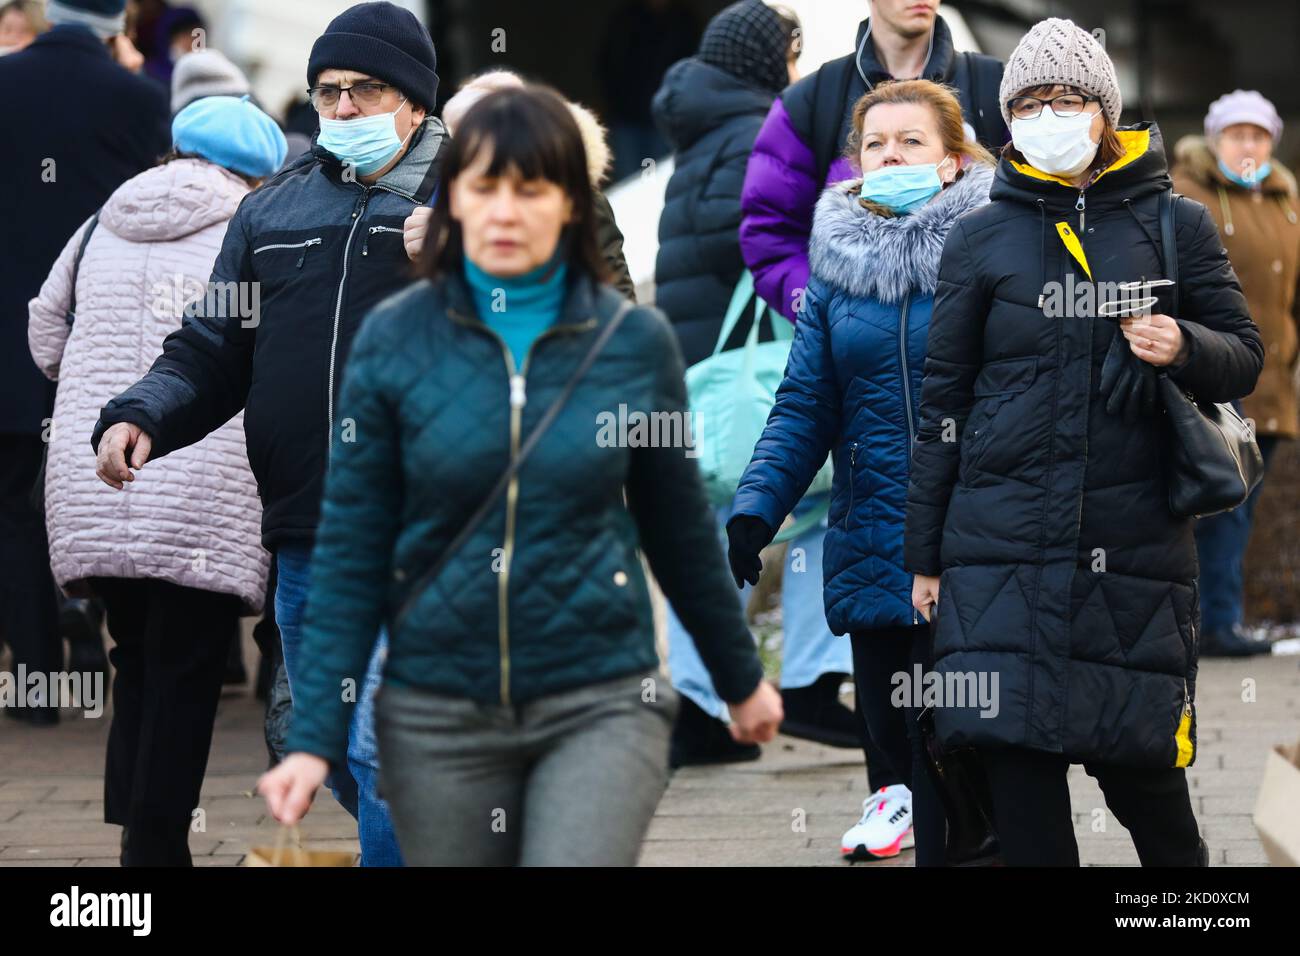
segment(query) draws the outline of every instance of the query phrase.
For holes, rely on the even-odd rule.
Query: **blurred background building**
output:
[[[953,0],[940,12],[952,22],[959,20],[958,45],[1005,57],[1029,25],[1047,16],[1067,16],[1086,28],[1104,30],[1104,42],[1115,61],[1125,99],[1124,122],[1158,118],[1171,139],[1198,128],[1208,102],[1235,87],[1260,89],[1273,99],[1288,125],[1300,119],[1300,83],[1296,83],[1300,40],[1300,3],[1295,0],[968,0]],[[619,94],[656,88],[655,60],[692,52],[701,28],[729,0],[398,0],[429,24],[439,54],[442,95],[449,96],[465,77],[501,64],[545,81],[610,118],[635,111],[641,104],[618,103]],[[303,68],[312,41],[332,16],[351,5],[345,0],[189,0],[208,22],[209,42],[248,70],[260,98],[276,109],[304,87]],[[805,26],[804,73],[828,59],[851,51],[856,23],[867,15],[868,0],[788,0],[783,4],[798,13]],[[1282,159],[1300,156],[1299,136],[1284,138]],[[627,78],[639,70],[648,71],[636,83]]]

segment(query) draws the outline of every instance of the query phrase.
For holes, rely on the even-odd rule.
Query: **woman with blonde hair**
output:
[[[846,859],[868,859],[898,855],[916,827],[918,865],[943,865],[946,820],[926,773],[916,721],[920,708],[893,706],[894,676],[924,658],[927,627],[911,603],[911,576],[903,568],[903,526],[910,448],[915,435],[926,342],[944,238],[960,217],[987,202],[992,176],[992,157],[964,134],[959,101],[948,88],[924,79],[880,84],[855,104],[847,153],[863,177],[828,187],[818,202],[809,252],[812,280],[806,290],[787,369],[774,408],[741,483],[728,526],[729,558],[737,584],[756,583],[762,566],[758,552],[769,543],[830,453],[835,471],[823,562],[827,621],[833,633],[850,633],[858,706],[875,742],[902,783],[880,788],[865,801],[861,821],[844,835],[841,850]]]

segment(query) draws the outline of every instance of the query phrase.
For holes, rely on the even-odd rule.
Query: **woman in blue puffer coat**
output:
[[[885,788],[866,799],[862,820],[844,835],[841,853],[852,858],[893,856],[906,845],[916,817],[917,864],[943,864],[946,821],[922,765],[915,709],[894,704],[896,673],[910,674],[924,653],[926,626],[911,605],[912,577],[903,567],[903,529],[911,443],[915,433],[927,335],[941,252],[949,229],[961,214],[986,203],[993,176],[992,157],[964,137],[959,102],[945,87],[920,79],[879,85],[855,104],[848,154],[863,170],[863,178],[829,186],[818,202],[809,253],[812,274],[785,375],[772,413],[739,488],[728,529],[729,559],[737,582],[758,581],[759,553],[800,498],[829,453],[833,455],[835,473],[824,553],[825,607],[831,631],[851,636],[857,701],[874,741],[915,794],[902,784]]]

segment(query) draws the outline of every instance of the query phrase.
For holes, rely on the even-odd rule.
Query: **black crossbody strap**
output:
[[[1178,255],[1176,241],[1175,212],[1178,195],[1171,190],[1164,190],[1158,196],[1159,223],[1165,278],[1173,280],[1175,284],[1171,289],[1170,306],[1172,314],[1176,318],[1179,312]]]
[[[76,307],[76,285],[81,263],[90,240],[97,226],[102,209],[95,212],[83,234],[73,265],[71,283],[70,301],[65,316],[65,320],[70,327],[74,324]]]
[[[820,68],[814,81],[811,138],[818,178],[815,185],[819,195],[825,183],[831,167],[834,163],[839,145],[839,134],[843,124],[845,112],[848,107],[848,95],[855,69],[851,57],[829,62]],[[823,86],[824,80],[836,85]]]
[[[450,560],[463,546],[489,513],[567,402],[579,382],[586,374],[634,306],[629,301],[623,301],[614,315],[597,337],[558,397],[551,404],[531,432],[517,455],[501,474],[489,493],[447,546],[432,567],[422,575],[412,588],[393,621],[392,631],[397,632],[417,600],[440,575]]]

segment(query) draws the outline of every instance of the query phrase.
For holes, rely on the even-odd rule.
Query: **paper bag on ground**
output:
[[[300,836],[296,828],[282,827],[275,846],[252,847],[242,863],[246,867],[351,867],[356,864],[357,854],[347,851],[331,851],[311,850],[302,848]],[[293,840],[290,846],[288,839],[291,829]]]
[[[1290,747],[1279,745],[1269,754],[1253,820],[1270,863],[1274,866],[1300,866],[1300,748],[1300,742]]]

